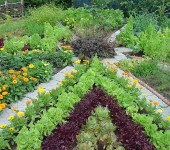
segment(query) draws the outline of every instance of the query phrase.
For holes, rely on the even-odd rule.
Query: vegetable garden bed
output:
[[[128,149],[127,143],[126,139],[126,135],[133,137],[133,133],[134,133],[134,137],[137,136],[136,141],[137,139],[141,142],[136,142],[136,146],[141,145],[138,143],[144,144],[140,138],[144,138],[145,144],[149,142],[155,146],[150,146],[149,150],[154,148],[159,149],[168,149],[170,145],[169,144],[168,139],[170,135],[169,126],[170,128],[170,123],[167,115],[167,121],[162,119],[161,114],[156,112],[157,105],[154,105],[147,103],[145,98],[139,98],[140,93],[137,88],[135,88],[136,83],[132,83],[135,85],[131,88],[128,88],[128,81],[123,78],[118,78],[116,74],[116,67],[114,64],[110,67],[107,68],[100,64],[100,62],[95,58],[90,66],[84,61],[84,65],[77,65],[81,61],[76,61],[76,72],[75,70],[70,74],[66,73],[66,77],[60,85],[60,88],[49,93],[43,93],[39,95],[40,99],[29,106],[26,111],[26,116],[19,118],[20,120],[27,119],[27,123],[19,128],[20,131],[16,141],[17,143],[17,149],[21,150],[24,149],[41,149],[41,144],[43,140],[46,135],[50,135],[55,128],[57,132],[56,136],[60,135],[59,132],[62,131],[67,135],[66,132],[68,130],[68,134],[74,137],[74,139],[70,137],[66,136],[65,138],[60,136],[61,140],[61,143],[66,142],[67,144],[71,141],[74,143],[73,146],[76,146],[74,142],[76,141],[75,138],[78,131],[82,126],[81,125],[87,123],[87,120],[93,110],[98,106],[100,101],[102,106],[108,105],[108,109],[110,110],[112,121],[117,127],[118,132],[116,132],[118,139],[122,142],[122,146],[126,149]],[[35,103],[41,103],[42,109],[46,105],[45,109],[49,111],[43,113],[36,110],[37,104]],[[125,127],[131,130],[131,127],[136,127],[135,133],[133,131],[129,134],[121,134],[125,131]],[[86,94],[93,89],[97,91],[93,94],[89,94],[90,98],[85,98],[81,101],[85,94]],[[44,141],[44,146],[49,144],[49,146],[53,146],[55,147],[57,143],[54,142],[49,143]],[[35,121],[32,116],[36,113],[33,111],[36,111],[42,117],[38,117]],[[136,130],[139,129],[142,136],[136,135]],[[122,116],[116,117],[116,115],[119,111],[119,109]],[[100,89],[94,89],[95,86],[100,87]],[[85,107],[85,103],[86,101],[89,106]],[[42,105],[46,98],[46,104]],[[125,124],[121,124],[122,121],[125,120]],[[79,125],[78,117],[81,120]],[[85,114],[86,119],[82,119]],[[73,78],[69,78],[72,74]],[[94,101],[92,97],[96,98]],[[128,121],[132,120],[134,123]],[[103,89],[105,92],[104,93],[101,89]],[[62,144],[58,143],[61,147]],[[75,130],[69,130],[73,128]],[[52,136],[48,137],[52,139]],[[66,140],[66,137],[70,139]],[[126,142],[123,143],[124,139]],[[132,144],[134,147],[135,143]],[[74,119],[76,115],[76,120]],[[81,115],[76,114],[80,113]],[[106,93],[108,93],[109,97]],[[123,113],[123,109],[125,112]],[[16,115],[16,119],[18,118]],[[127,126],[127,124],[131,126]],[[66,128],[67,130],[63,130]],[[131,141],[135,142],[134,140]]]

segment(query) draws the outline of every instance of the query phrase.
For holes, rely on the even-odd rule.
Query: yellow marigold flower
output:
[[[90,61],[88,60],[84,60],[82,61],[88,64],[90,64]]]
[[[24,117],[25,115],[25,113],[21,111],[19,111],[18,113],[17,111],[17,116],[20,117]]]
[[[60,87],[63,86],[63,85],[60,81],[58,84]]]
[[[119,62],[114,62],[114,63],[117,67],[119,64]]]
[[[17,106],[15,106],[11,108],[12,111],[16,111],[17,110]]]
[[[14,116],[9,116],[8,119],[10,121],[12,121],[14,118]]]
[[[35,65],[31,64],[29,66],[30,69],[34,68],[34,66]]]
[[[50,64],[44,63],[43,62],[44,66],[48,66]]]
[[[0,124],[0,128],[3,129],[7,127],[7,125],[6,124],[2,124],[1,126]]]
[[[71,74],[68,72],[63,73],[66,75],[64,76],[69,76]]]
[[[3,109],[0,104],[0,113]]]
[[[17,75],[21,74],[21,71],[17,71],[16,74],[19,74]]]
[[[128,84],[127,86],[128,88],[132,88],[132,85]]]
[[[77,70],[73,69],[75,70],[72,70],[73,73],[77,73]]]
[[[16,72],[12,69],[10,69],[9,72],[10,74],[14,74],[12,73]]]
[[[8,129],[10,130],[9,131],[13,132],[14,130],[14,128],[12,127]]]
[[[2,109],[4,109],[5,108],[7,104],[6,103],[2,103],[0,104]]]
[[[166,120],[170,121],[170,116],[168,116],[167,115]]]
[[[45,70],[44,72],[47,73],[49,72]]]
[[[71,78],[74,78],[74,75],[71,74],[67,77]]]
[[[73,63],[76,64],[80,64],[81,60],[77,60]]]
[[[148,95],[145,93],[143,93],[142,96],[145,97]]]
[[[158,109],[157,112],[161,114],[163,111],[162,109]]]
[[[4,49],[4,47],[2,47],[1,49],[0,47],[0,51],[3,51]]]
[[[4,91],[6,92],[2,92],[3,97],[4,96],[8,94],[8,92]]]
[[[38,93],[45,93],[45,91],[43,87],[41,85],[38,90]]]
[[[136,88],[141,89],[143,87],[141,85],[137,83],[136,86]]]
[[[25,72],[27,72],[28,69],[26,67],[22,67],[22,70]]]
[[[107,70],[110,72],[114,72],[114,69],[110,68]]]
[[[24,82],[28,82],[29,80],[29,79],[24,77],[23,80]]]
[[[0,94],[0,100],[4,99],[3,98],[3,95]]]
[[[25,72],[24,71],[23,76],[27,76],[27,73]]]
[[[31,102],[31,100],[27,100],[26,103],[28,106]]]
[[[134,83],[138,83],[138,80],[136,79],[133,80]]]
[[[13,84],[17,84],[17,80],[13,80],[12,83]]]

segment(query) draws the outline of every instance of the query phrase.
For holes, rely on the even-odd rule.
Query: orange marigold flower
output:
[[[4,99],[3,98],[3,95],[0,94],[0,100]]]
[[[156,106],[158,106],[159,103],[158,102],[154,102],[152,103]]]
[[[154,102],[152,101],[154,100],[149,100],[150,103]]]
[[[16,79],[16,75],[12,75],[12,79]]]
[[[23,80],[24,82],[28,82],[29,80],[29,79],[24,77]]]
[[[3,109],[5,108],[7,104],[6,103],[2,103],[1,106],[2,110]]]
[[[26,103],[28,106],[31,102],[31,100],[27,100]]]
[[[21,71],[17,71],[16,74],[19,74],[17,75],[21,74]]]

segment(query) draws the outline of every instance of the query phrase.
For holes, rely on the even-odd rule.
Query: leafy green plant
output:
[[[134,46],[136,43],[137,39],[134,34],[133,27],[133,17],[131,16],[128,20],[127,24],[125,29],[120,32],[120,33],[117,37],[117,38],[119,41],[119,43],[117,44],[126,46],[130,47],[134,47]]]
[[[115,125],[112,124],[111,119],[109,115],[109,112],[107,108],[103,108],[100,106],[96,108],[92,114],[92,116],[88,118],[87,124],[84,126],[82,128],[79,135],[77,137],[77,145],[74,149],[76,150],[86,148],[95,149],[93,148],[97,149],[98,146],[112,149],[113,147],[119,149],[124,149],[118,141],[117,143],[117,138],[114,132],[116,129]]]

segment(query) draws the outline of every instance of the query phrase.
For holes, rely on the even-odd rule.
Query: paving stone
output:
[[[59,73],[57,74],[52,77],[52,81],[53,80],[60,82],[65,78],[64,73]]]
[[[133,50],[129,48],[123,47],[118,47],[114,49],[116,53],[117,52],[124,53],[129,53],[133,52]]]
[[[28,98],[33,99],[37,98],[38,94],[36,89],[34,92],[30,92],[24,95],[24,96]]]
[[[51,90],[56,88],[60,86],[58,86],[59,81],[53,80],[49,81],[50,82],[40,84],[39,87],[41,86],[45,88],[47,90]]]
[[[15,103],[10,104],[11,108],[12,107],[16,106],[17,108],[17,110],[24,111],[26,109],[27,105],[26,106],[26,101],[30,99],[28,97],[24,97],[23,99]]]
[[[73,66],[67,66],[67,67],[60,71],[59,73],[71,72],[74,68]]]

